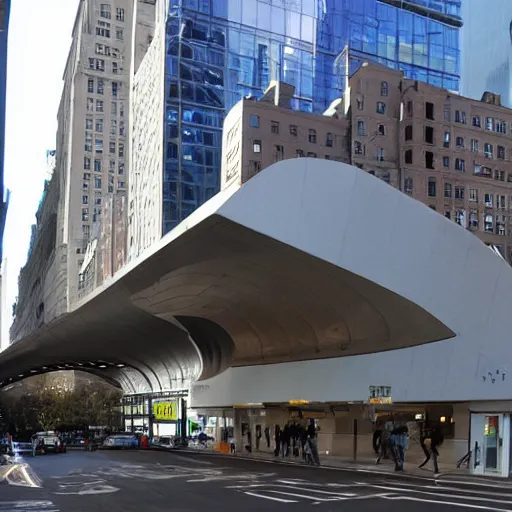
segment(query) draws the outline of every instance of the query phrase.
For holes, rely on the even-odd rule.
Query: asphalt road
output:
[[[169,453],[149,451],[102,451],[91,453],[72,451],[66,454],[42,456],[25,460],[27,465],[16,466],[0,486],[0,511],[33,512],[103,512],[124,511],[151,512],[161,511],[192,512],[213,510],[242,512],[281,511],[288,509],[292,512],[309,510],[332,511],[394,512],[398,509],[419,512],[457,510],[477,510],[512,511],[512,484],[487,481],[479,485],[463,479],[434,482],[432,478],[411,478],[407,476],[317,468],[246,460],[185,451]]]

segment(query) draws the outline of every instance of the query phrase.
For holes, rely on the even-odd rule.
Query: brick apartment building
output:
[[[260,101],[242,99],[229,113],[224,123],[222,182],[223,189],[234,182],[245,182],[262,169],[279,160],[304,156],[333,159],[351,163],[371,173],[474,233],[497,253],[512,264],[512,110],[501,106],[499,96],[485,91],[481,101],[465,98],[426,83],[405,79],[402,73],[376,64],[365,63],[351,77],[343,99],[333,105],[322,115],[297,112],[287,108],[294,89],[284,84],[273,84]]]

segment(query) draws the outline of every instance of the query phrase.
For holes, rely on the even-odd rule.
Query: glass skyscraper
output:
[[[167,232],[218,191],[220,182],[221,132],[224,115],[242,97],[252,96],[259,97],[272,80],[281,80],[295,86],[292,108],[308,112],[322,112],[343,93],[346,64],[343,59],[350,58],[349,69],[352,73],[362,60],[371,60],[404,72],[407,76],[455,91],[459,89],[459,37],[461,0],[170,0],[167,28],[165,150],[163,231]]]

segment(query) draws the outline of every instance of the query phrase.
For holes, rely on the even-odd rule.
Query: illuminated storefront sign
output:
[[[369,386],[369,404],[392,404],[391,390],[391,386]]]
[[[159,402],[153,404],[153,414],[155,420],[172,421],[177,420],[177,403],[174,401],[170,401],[168,402]]]

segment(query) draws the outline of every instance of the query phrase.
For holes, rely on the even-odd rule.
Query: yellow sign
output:
[[[290,400],[289,403],[291,405],[296,405],[294,406],[301,405],[305,405],[309,404],[309,401],[307,400]]]
[[[177,403],[173,401],[174,402],[159,402],[153,404],[153,414],[155,420],[177,420]]]
[[[392,398],[390,397],[384,397],[382,398],[370,398],[369,401],[370,404],[392,404]]]

